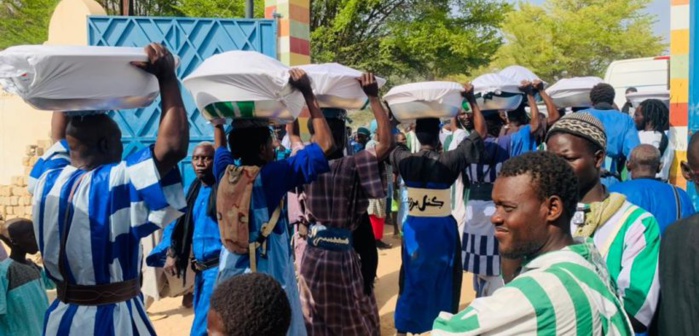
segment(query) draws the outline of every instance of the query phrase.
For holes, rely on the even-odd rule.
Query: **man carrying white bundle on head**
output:
[[[228,279],[245,273],[256,272],[270,274],[284,289],[291,305],[291,325],[287,335],[294,336],[306,334],[290,245],[289,224],[284,200],[287,193],[302,185],[315,181],[319,175],[329,171],[327,156],[335,150],[333,136],[312,90],[310,79],[302,69],[291,69],[289,83],[302,93],[311,116],[309,121],[317,131],[311,144],[297,151],[294,156],[275,162],[272,134],[268,127],[269,121],[238,119],[233,121],[233,128],[227,137],[221,122],[215,122],[215,137],[214,174],[218,183],[217,200],[217,211],[224,247],[221,252],[217,286]],[[244,240],[252,245],[239,246],[234,230],[242,224],[249,229]],[[291,138],[298,138],[295,127],[287,127]]]
[[[141,261],[142,255],[140,240],[180,216],[185,205],[181,177],[175,165],[186,156],[189,139],[188,119],[183,104],[175,71],[175,58],[161,44],[152,44],[145,48],[149,62],[133,62],[132,64],[156,76],[160,87],[162,112],[156,145],[138,151],[122,159],[121,133],[116,123],[105,114],[73,116],[58,112],[54,113],[52,123],[52,138],[56,143],[37,163],[31,173],[29,189],[34,196],[33,213],[34,228],[48,276],[57,283],[58,299],[50,306],[45,319],[45,335],[156,335],[140,299]]]
[[[462,91],[473,112],[474,132],[468,137],[463,139],[455,150],[439,153],[438,148],[439,144],[440,122],[438,118],[419,118],[416,122],[415,133],[421,145],[420,152],[413,154],[406,145],[399,144],[390,156],[391,164],[396,167],[405,182],[409,196],[409,213],[403,225],[402,263],[398,298],[395,315],[396,327],[398,335],[405,335],[409,333],[422,333],[430,330],[433,321],[442,310],[454,313],[458,310],[462,277],[460,240],[456,221],[451,214],[450,187],[468,165],[480,161],[483,150],[483,139],[487,133],[486,125],[473,93],[473,87],[468,84]]]

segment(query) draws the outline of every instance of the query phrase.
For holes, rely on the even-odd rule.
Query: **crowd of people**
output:
[[[320,108],[307,75],[300,69],[291,70],[289,83],[304,96],[309,113],[310,142],[302,142],[298,122],[271,130],[267,121],[235,119],[228,134],[226,120],[213,120],[214,139],[196,146],[191,154],[196,179],[186,191],[177,164],[188,155],[189,127],[170,52],[156,43],[145,48],[150,60],[133,64],[159,79],[162,113],[155,144],[122,158],[121,131],[105,113],[52,114],[53,145],[33,167],[29,189],[34,198],[33,219],[7,222],[0,236],[12,252],[0,265],[0,335],[155,335],[141,295],[142,239],[165,227],[162,245],[147,257],[149,267],[157,267],[186,285],[187,274],[194,273],[192,301],[195,316],[190,335],[379,335],[381,330],[374,286],[378,263],[377,248],[392,248],[382,240],[387,219],[402,238],[399,292],[394,319],[397,334],[470,335],[630,335],[634,334],[691,335],[697,329],[696,258],[691,258],[699,222],[687,192],[666,182],[673,149],[668,139],[669,111],[663,101],[651,100],[619,110],[614,104],[615,89],[606,83],[591,88],[591,108],[556,106],[541,81],[521,82],[522,105],[512,111],[481,111],[470,83],[463,87],[464,109],[448,122],[435,118],[419,118],[409,125],[400,125],[380,99],[376,78],[368,72],[358,79],[376,121],[352,134],[344,109]],[[681,169],[687,180],[699,185],[699,135],[693,134]],[[460,312],[460,297],[464,272],[472,273],[476,299]],[[43,269],[25,258],[38,250],[43,256]],[[58,299],[49,305],[45,289],[55,287]],[[546,105],[547,115],[539,113],[538,99]]]

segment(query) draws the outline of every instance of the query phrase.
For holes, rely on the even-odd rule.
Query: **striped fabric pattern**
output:
[[[218,102],[210,104],[204,108],[207,115],[213,119],[224,118],[250,118],[255,117],[255,101],[239,101],[237,102]]]
[[[141,272],[142,251],[140,240],[182,215],[186,205],[179,171],[174,169],[161,179],[154,161],[151,148],[146,148],[128,156],[125,160],[115,164],[104,165],[87,172],[70,165],[68,145],[65,140],[55,144],[38,162],[31,173],[29,191],[34,195],[33,206],[33,219],[37,240],[48,276],[55,281],[63,281],[58,266],[61,232],[67,220],[72,224],[67,239],[67,281],[72,284],[89,285],[113,283],[138,278]],[[99,306],[80,306],[56,301],[50,306],[45,323],[46,335],[153,335],[154,331],[147,317],[141,297],[124,302]],[[71,205],[67,202],[71,191],[78,180]],[[67,217],[66,212],[73,214]]]
[[[603,245],[608,243],[615,231],[615,227],[621,226],[611,242],[608,253],[605,257],[610,274],[615,279],[621,295],[626,312],[645,325],[649,326],[658,304],[660,288],[659,283],[658,264],[660,244],[660,230],[656,219],[647,211],[632,204],[627,201],[622,206],[604,225],[597,229],[593,238],[596,246],[601,249]],[[630,208],[632,212],[622,223],[623,216]]]
[[[476,299],[467,309],[455,315],[443,312],[435,321],[432,335],[582,335],[633,335],[632,329],[614,289],[614,285],[609,276],[600,255],[591,243],[583,243],[570,246],[558,251],[543,254],[524,266],[521,274],[513,281],[490,296]]]

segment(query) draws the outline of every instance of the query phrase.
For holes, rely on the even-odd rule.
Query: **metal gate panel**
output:
[[[188,75],[205,59],[213,55],[232,50],[253,50],[274,58],[277,54],[277,29],[275,20],[225,19],[195,18],[90,16],[88,20],[88,44],[96,46],[116,46],[143,47],[152,42],[162,43],[174,54],[180,58],[180,64],[176,74],[180,80]],[[110,116],[117,122],[122,132],[122,139],[124,146],[124,155],[130,154],[144,147],[155,143],[161,111],[159,97],[152,105],[145,108],[109,112]],[[201,141],[211,141],[213,137],[213,129],[201,116],[190,94],[181,86],[184,103],[189,118],[190,128],[190,137],[189,154]],[[191,164],[191,155],[179,164],[187,186],[195,177]]]

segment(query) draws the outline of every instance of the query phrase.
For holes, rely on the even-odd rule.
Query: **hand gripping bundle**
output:
[[[457,83],[451,82],[421,82],[397,86],[391,89],[384,97],[384,99],[390,107],[392,112],[396,119],[402,122],[408,122],[416,119],[431,118],[452,118],[457,115],[462,107],[463,99],[462,95],[463,86]]]
[[[298,67],[305,71],[312,80],[312,87],[321,108],[336,108],[348,110],[358,110],[366,107],[368,99],[366,95],[359,84],[358,79],[362,76],[362,72],[337,63],[327,63],[325,64],[313,64],[305,65]],[[377,83],[380,89],[387,81],[382,78],[376,77]]]
[[[277,124],[284,124],[292,122],[298,117],[305,105],[304,99],[301,93],[289,84],[290,68],[272,58],[257,52],[249,51],[229,51],[208,58],[182,82],[192,95],[201,114],[208,120],[224,118],[231,119],[266,119]]]
[[[27,45],[11,47],[0,52],[0,86],[10,93],[17,94],[36,109],[54,111],[98,111],[137,108],[150,105],[160,93],[156,77],[131,65],[131,61],[147,61],[147,56],[143,48],[82,46],[59,46]]]
[[[598,84],[603,82],[602,78],[594,77],[576,77],[574,78],[562,79],[550,87],[546,91],[553,100],[556,106],[560,108],[569,107],[589,107],[593,105],[590,99],[590,93],[593,87]]]
[[[472,82],[477,103],[481,110],[503,110],[508,111],[516,109],[522,103],[523,95],[519,90],[519,86],[521,82],[501,75],[496,73],[479,76]]]

